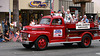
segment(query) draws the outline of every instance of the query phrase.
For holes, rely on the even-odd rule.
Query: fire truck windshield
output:
[[[49,26],[51,19],[47,18],[43,18],[42,20],[41,18],[40,24],[48,24]]]

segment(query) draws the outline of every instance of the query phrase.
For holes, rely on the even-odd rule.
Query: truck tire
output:
[[[35,46],[36,50],[45,50],[47,48],[48,44],[47,38],[44,36],[40,36],[35,42]]]
[[[72,46],[73,43],[63,43],[64,46]]]
[[[82,39],[80,43],[78,43],[78,46],[81,47],[86,48],[90,47],[91,43],[91,36],[87,34],[85,34]]]
[[[21,44],[27,49],[31,49],[33,47],[33,43],[28,43],[30,44]]]

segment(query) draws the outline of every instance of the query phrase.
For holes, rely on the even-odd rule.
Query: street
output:
[[[42,51],[36,51],[34,48],[34,47],[31,49],[25,49],[21,44],[21,43],[16,42],[12,42],[0,43],[0,56],[99,56],[100,54],[100,42],[98,41],[93,41],[93,42],[90,48],[79,48],[75,43],[73,46],[69,47],[65,47],[61,44],[49,44],[49,46],[46,50]]]

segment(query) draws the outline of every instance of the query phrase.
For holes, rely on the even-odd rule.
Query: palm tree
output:
[[[13,0],[13,21],[16,22],[17,26],[17,27],[14,28],[14,34],[18,28],[19,29],[18,25],[19,27],[19,0]]]

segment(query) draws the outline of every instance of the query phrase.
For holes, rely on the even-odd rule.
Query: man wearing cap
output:
[[[84,15],[84,17],[81,21],[81,22],[88,23],[89,23],[89,20],[88,20],[86,15]]]
[[[70,10],[68,8],[66,12],[64,10],[64,6],[62,6],[63,12],[65,14],[65,18],[64,19],[65,23],[70,22],[71,22],[72,16],[70,13]]]
[[[54,13],[55,16],[61,16],[62,18],[62,15],[61,10],[58,10],[58,13]]]

